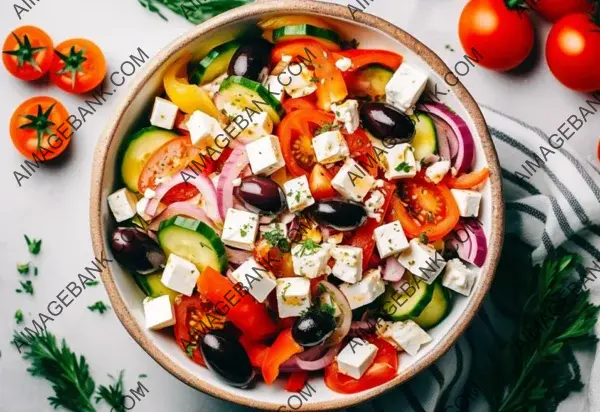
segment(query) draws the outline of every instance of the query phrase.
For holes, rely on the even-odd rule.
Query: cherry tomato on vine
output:
[[[600,25],[594,23],[588,15],[583,13],[576,13],[564,17],[554,24],[549,34],[546,45],[546,57],[549,68],[557,79],[563,84],[571,89],[583,92],[592,92],[600,89]]]
[[[47,33],[40,29],[34,26],[22,26],[11,32],[6,39],[3,45],[2,52],[2,58],[4,65],[9,73],[22,80],[28,81],[37,80],[46,74],[50,68],[53,58],[53,42]]]
[[[87,92],[97,87],[103,80],[106,75],[107,68],[105,58],[100,48],[94,43],[88,40],[82,39],[71,39],[63,42],[56,46],[55,51],[55,55],[50,72],[51,74],[51,81],[60,88],[67,92],[79,94]]]
[[[592,13],[593,7],[591,0],[538,0],[529,2],[530,7],[547,20],[553,22],[554,22],[569,14],[576,13]]]
[[[459,22],[459,36],[464,50],[475,60],[479,59],[479,64],[486,68],[499,71],[506,71],[517,67],[525,60],[532,50],[534,42],[534,32],[532,23],[528,15],[522,11],[514,9],[509,9],[504,0],[470,0],[463,10]]]

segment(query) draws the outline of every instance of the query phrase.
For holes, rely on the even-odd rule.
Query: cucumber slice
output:
[[[275,124],[278,124],[285,113],[283,106],[264,86],[257,82],[253,81],[241,76],[231,76],[224,80],[219,89],[219,93],[223,100],[232,104],[242,109],[248,108],[257,112],[266,111]]]
[[[433,119],[427,114],[420,112],[415,112],[411,117],[415,124],[416,131],[415,132],[415,136],[411,144],[414,149],[414,154],[417,161],[419,161],[428,155],[437,153],[437,133]]]
[[[406,292],[397,292],[393,287],[388,285],[385,292],[382,296],[381,305],[382,311],[395,321],[402,321],[416,317],[418,317],[421,313],[432,300],[433,290],[433,285],[428,285],[423,281],[407,272],[406,279],[408,283],[408,287],[404,289]]]
[[[173,139],[179,137],[176,133],[156,127],[147,127],[137,132],[132,138],[127,141],[121,164],[121,176],[127,188],[134,192],[138,192],[138,181],[144,166],[153,153],[166,143]]]
[[[168,295],[173,302],[174,299],[179,293],[168,288],[161,282],[162,273],[156,273],[149,275],[141,275],[134,273],[134,279],[138,285],[147,296],[154,298],[164,295]]]
[[[168,258],[171,253],[175,253],[176,255],[188,260],[196,265],[201,272],[206,266],[210,266],[214,269],[223,272],[226,270],[228,262],[224,244],[215,231],[207,225],[200,221],[179,216],[175,216],[160,223],[158,234],[159,243]]]
[[[212,49],[208,54],[208,55],[198,62],[192,65],[191,70],[187,71],[190,73],[190,83],[199,85],[209,83],[227,71],[230,61],[234,54],[241,45],[240,41],[234,40],[218,46]]]
[[[374,100],[378,100],[386,96],[385,88],[387,84],[393,76],[394,72],[386,67],[376,64],[372,64],[356,71],[354,75],[349,78],[348,85],[349,93],[353,96],[369,96]]]
[[[434,282],[433,289],[432,299],[422,312],[417,317],[413,318],[414,322],[426,330],[437,325],[445,318],[449,311],[449,294],[442,286],[440,282]]]
[[[297,25],[290,25],[278,28],[273,31],[273,41],[277,43],[285,41],[289,41],[305,39],[309,38],[315,40],[323,45],[327,48],[333,50],[339,50],[341,42],[340,37],[335,31],[328,29],[307,24],[301,24]]]

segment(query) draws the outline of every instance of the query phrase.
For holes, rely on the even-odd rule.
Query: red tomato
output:
[[[359,128],[353,134],[348,134],[343,131],[345,139],[347,143],[350,153],[351,157],[356,157],[372,153],[373,150],[371,142],[364,130]],[[373,159],[377,159],[376,157]]]
[[[279,374],[279,366],[289,359],[294,355],[303,351],[303,347],[296,342],[293,338],[291,328],[282,331],[277,337],[275,341],[266,354],[261,371],[266,384],[270,384],[274,382]]]
[[[199,194],[199,192],[197,188],[191,184],[186,182],[182,182],[169,190],[164,196],[161,200],[161,203],[164,203],[165,205],[169,205],[173,203],[186,201],[190,199]]]
[[[169,141],[162,146],[149,158],[141,172],[138,183],[139,192],[142,193],[148,188],[153,189],[157,187],[156,179],[167,177],[179,172],[185,168],[189,162],[195,148],[192,144],[189,136],[182,136]]]
[[[303,97],[287,99],[283,104],[286,114],[296,110],[303,109],[317,109],[317,107],[313,95]]]
[[[336,193],[331,184],[331,181],[333,177],[326,168],[319,164],[315,164],[309,178],[309,186],[313,197],[317,200],[326,199],[331,198],[336,196]]]
[[[347,71],[354,71],[371,64],[378,64],[389,68],[394,71],[398,69],[403,60],[402,56],[396,53],[387,50],[361,49],[352,49],[333,53],[341,58],[342,57],[346,57],[352,60],[352,67]]]
[[[174,305],[176,322],[174,329],[175,338],[180,347],[197,363],[206,366],[204,361],[197,346],[198,339],[210,330],[221,329],[224,327],[225,318],[213,311],[213,305],[205,301],[197,294],[190,296],[180,295],[175,299]]]
[[[592,92],[600,89],[600,28],[592,22],[588,15],[581,13],[576,13],[564,17],[554,24],[549,34],[546,45],[546,57],[549,68],[557,79],[568,88],[583,92]]]
[[[510,10],[506,5],[504,0],[470,0],[463,10],[459,22],[459,35],[463,48],[472,59],[479,60],[480,65],[489,69],[504,71],[515,68],[525,60],[532,50],[534,42],[534,30],[529,16],[525,13],[515,10]]]
[[[66,121],[69,115],[63,104],[51,97],[39,96],[27,100],[20,104],[11,117],[9,129],[14,147],[25,157],[34,161],[34,155],[43,161],[54,159],[64,152],[71,140],[72,130]]]
[[[458,177],[454,177],[449,174],[445,176],[444,182],[449,188],[462,189],[471,189],[476,186],[484,182],[488,177],[490,173],[488,168],[485,167],[479,171],[475,171]]]
[[[429,240],[441,239],[455,227],[460,217],[458,207],[449,189],[443,183],[435,184],[426,181],[418,175],[416,178],[403,182],[399,185],[400,197],[394,195],[392,199],[394,220],[399,220],[407,237],[412,238],[425,234]]]
[[[576,13],[591,13],[593,9],[593,3],[589,0],[533,0],[528,2],[531,8],[544,17],[548,21],[554,22],[569,14]]]
[[[27,81],[35,80],[41,78],[50,68],[53,58],[53,42],[46,32],[34,26],[22,26],[11,32],[7,37],[2,48],[3,52],[3,62],[8,72],[19,79]]]
[[[55,55],[51,69],[51,81],[60,88],[67,92],[79,94],[88,92],[101,84],[106,74],[107,69],[105,57],[100,48],[94,43],[85,39],[71,39],[63,42],[56,46],[55,51]]]
[[[217,312],[223,315],[237,327],[240,331],[251,339],[257,341],[263,340],[275,334],[277,330],[276,326],[270,317],[265,306],[254,299],[250,294],[243,290],[235,289],[239,285],[234,285],[230,280],[208,265],[202,272],[197,282],[197,287],[200,294],[214,304]]]
[[[368,341],[378,347],[378,350],[373,363],[359,380],[340,373],[338,369],[337,362],[333,362],[325,368],[325,382],[328,388],[336,392],[348,394],[360,392],[380,385],[391,380],[397,375],[398,367],[398,356],[394,347],[386,341],[376,338],[369,338]]]

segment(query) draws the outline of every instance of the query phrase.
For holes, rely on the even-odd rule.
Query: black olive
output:
[[[231,386],[242,388],[247,387],[253,380],[255,373],[251,363],[249,357],[244,348],[230,333],[222,330],[215,330],[207,333],[203,336],[200,342],[200,349],[203,357],[209,369],[218,375]]]
[[[336,326],[335,319],[331,313],[311,309],[307,311],[295,321],[292,330],[292,336],[297,343],[304,347],[310,347],[318,345],[324,342],[333,332]]]
[[[111,249],[117,261],[128,269],[141,274],[148,274],[157,271],[166,261],[165,255],[157,243],[144,232],[134,227],[119,227],[113,233],[111,239]]]
[[[415,126],[412,120],[405,114],[391,105],[379,102],[367,102],[362,105],[360,111],[360,116],[364,127],[374,136],[383,140],[387,148],[391,145],[411,142],[415,134]]]
[[[342,231],[346,231],[353,230],[361,226],[365,221],[367,217],[367,212],[363,206],[357,203],[343,200],[326,200],[317,202],[308,209],[309,212],[316,221],[323,225],[332,227],[337,230]]]
[[[268,42],[261,39],[256,41],[256,42],[245,44],[239,47],[233,55],[228,68],[228,75],[243,76],[251,80],[258,81],[260,76],[264,69],[268,67],[272,45]]]
[[[250,176],[242,179],[240,186],[235,187],[233,193],[238,199],[251,209],[256,209],[261,212],[275,214],[281,212],[286,205],[285,199],[285,195],[283,191],[276,182],[269,178],[260,176]]]

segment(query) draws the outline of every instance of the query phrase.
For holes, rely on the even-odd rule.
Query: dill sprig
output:
[[[114,384],[107,387],[103,385],[100,385],[97,392],[97,396],[95,398],[96,403],[101,402],[99,401],[104,400],[107,404],[111,406],[111,411],[118,412],[125,412],[125,404],[124,406],[125,398],[123,392],[124,385],[123,384],[123,379],[124,371],[121,371],[117,380],[112,375],[108,375],[113,381],[117,381]]]
[[[161,8],[156,5],[158,4],[185,18],[192,23],[198,24],[208,19],[231,9],[247,4],[251,0],[138,0],[139,4],[150,11],[159,15],[163,20],[168,21],[167,17],[161,12]]]

